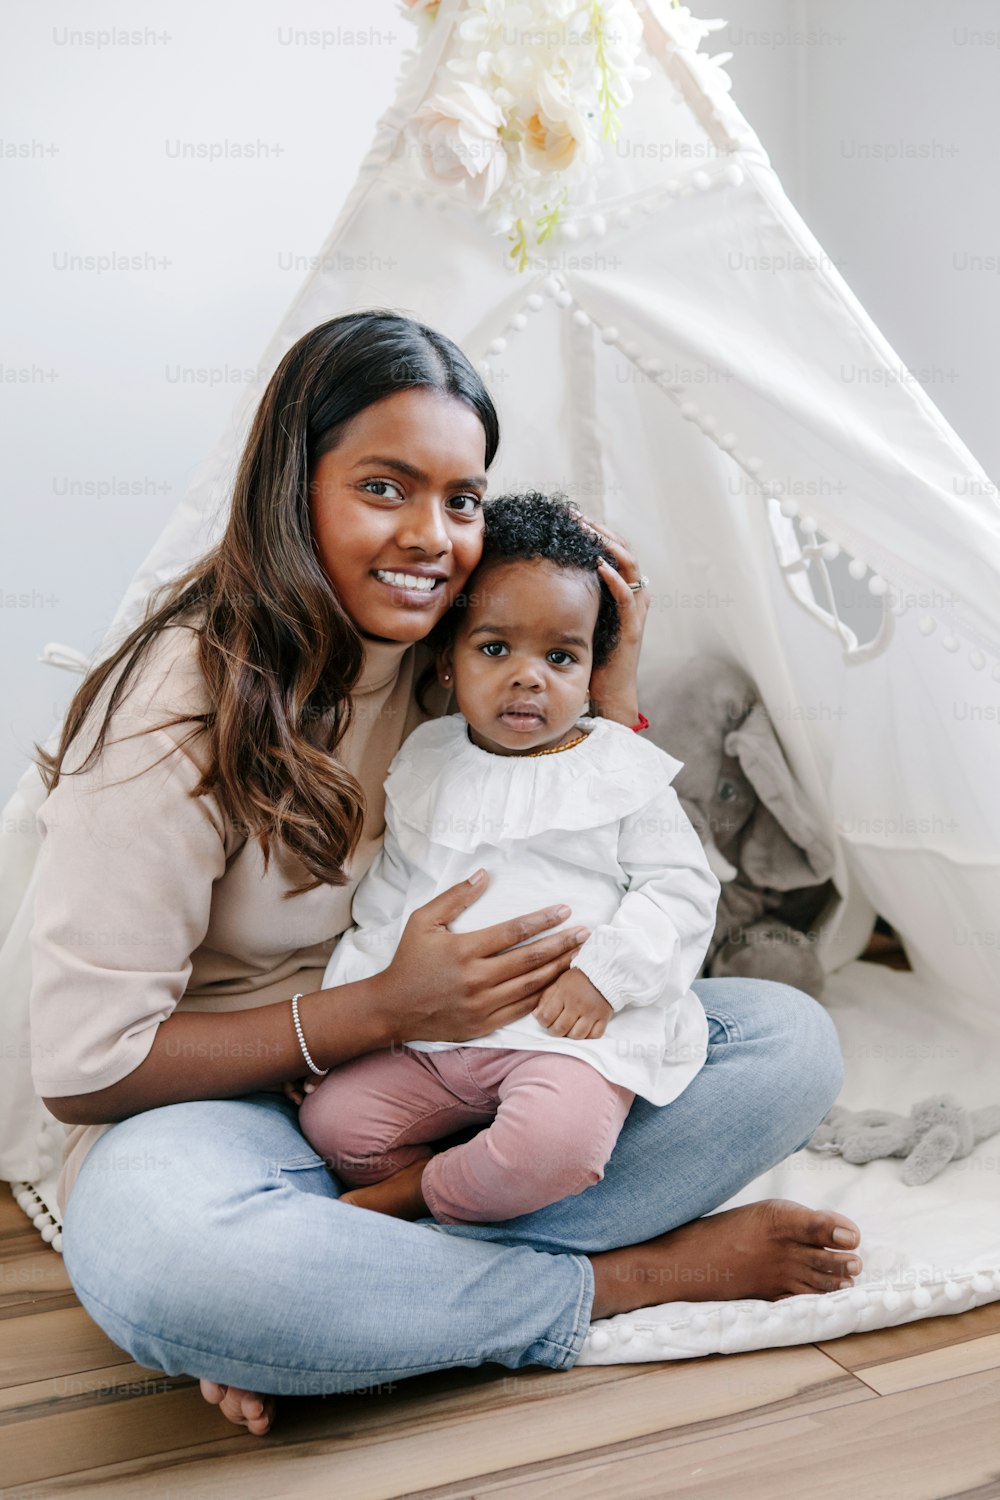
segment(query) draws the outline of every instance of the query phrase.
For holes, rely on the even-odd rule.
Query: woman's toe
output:
[[[843,1215],[828,1211],[817,1211],[811,1215],[806,1228],[805,1237],[809,1244],[819,1247],[836,1247],[843,1251],[849,1251],[860,1242],[860,1232],[857,1226]],[[839,1236],[845,1233],[850,1237],[846,1240]]]
[[[275,1407],[274,1399],[270,1396],[257,1402],[260,1408],[259,1415],[250,1419],[249,1424],[249,1430],[255,1435],[263,1435],[270,1430],[274,1417]]]
[[[852,1284],[851,1280],[838,1272],[831,1274],[818,1271],[809,1271],[806,1278],[811,1284],[811,1289],[815,1292],[825,1293],[844,1289]]]
[[[860,1244],[861,1234],[859,1227],[856,1223],[843,1215],[832,1212],[829,1216],[829,1235],[825,1244],[849,1250],[855,1248]]]
[[[245,1426],[254,1435],[262,1435],[269,1430],[274,1414],[274,1399],[270,1396],[262,1396],[255,1392],[225,1385],[204,1378],[199,1381],[201,1392],[206,1401],[219,1407],[222,1414],[235,1425]]]
[[[849,1279],[858,1274],[861,1268],[861,1260],[853,1255],[839,1256],[829,1252],[811,1252],[803,1255],[800,1261],[800,1274],[806,1277],[818,1277],[838,1287],[842,1280]]]
[[[261,1435],[269,1429],[274,1413],[274,1399],[269,1396],[264,1397],[254,1392],[240,1392],[241,1402],[241,1420],[245,1422],[250,1432],[255,1435]]]

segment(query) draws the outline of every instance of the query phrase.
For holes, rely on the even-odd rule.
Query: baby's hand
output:
[[[302,1104],[306,1095],[312,1092],[315,1086],[315,1082],[307,1076],[298,1080],[284,1082],[282,1086],[282,1093],[298,1106]]]
[[[595,1039],[602,1036],[614,1011],[611,1005],[579,969],[569,968],[544,990],[538,1005],[532,1014],[552,1035],[577,1039]]]

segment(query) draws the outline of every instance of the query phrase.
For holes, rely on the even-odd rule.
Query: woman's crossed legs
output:
[[[842,1061],[833,1023],[816,1001],[784,986],[738,979],[696,984],[710,1021],[709,1061],[681,1097],[661,1110],[636,1100],[602,1180],[577,1196],[503,1224],[448,1226],[405,1222],[338,1203],[338,1186],[300,1132],[294,1106],[277,1093],[166,1106],[123,1120],[101,1138],[83,1166],[64,1219],[64,1257],[74,1289],[95,1321],[141,1365],[201,1377],[209,1400],[222,1395],[225,1414],[259,1432],[268,1428],[271,1402],[253,1417],[255,1392],[301,1394],[363,1389],[434,1369],[493,1361],[515,1369],[536,1363],[559,1369],[574,1365],[591,1319],[658,1301],[778,1296],[833,1289],[852,1276],[857,1257],[831,1248],[838,1225],[860,1240],[854,1225],[842,1215],[777,1200],[712,1214],[747,1183],[804,1145],[841,1090]]]

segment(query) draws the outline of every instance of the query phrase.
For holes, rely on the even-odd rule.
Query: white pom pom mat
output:
[[[610,1364],[678,1359],[823,1341],[924,1318],[960,1313],[1000,1297],[1000,1136],[983,1142],[924,1187],[905,1187],[900,1180],[901,1160],[889,1159],[857,1167],[805,1149],[749,1184],[717,1211],[768,1198],[783,1198],[844,1213],[860,1226],[863,1269],[851,1289],[820,1295],[793,1296],[779,1301],[670,1302],[592,1324],[579,1363]],[[947,1006],[915,976],[857,961],[830,978],[822,999],[837,1025],[847,1069],[840,1103],[851,1109],[878,1107],[907,1113],[913,1103],[931,1093],[950,1090],[970,1109],[1000,1102],[1000,1022],[975,1001],[954,995]]]

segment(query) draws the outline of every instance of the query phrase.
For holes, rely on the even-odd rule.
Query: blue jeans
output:
[[[91,1149],[71,1194],[64,1222],[63,1258],[76,1294],[94,1321],[139,1364],[171,1374],[185,1373],[272,1394],[312,1394],[365,1389],[431,1370],[493,1362],[512,1368],[538,1364],[561,1370],[575,1364],[590,1320],[594,1276],[586,1254],[643,1241],[707,1214],[805,1143],[841,1092],[843,1064],[835,1026],[818,1002],[788,986],[741,979],[699,981],[695,986],[710,1022],[707,1064],[678,1099],[660,1108],[636,1099],[601,1181],[571,1198],[506,1223],[478,1226],[404,1222],[338,1203],[339,1186],[299,1130],[296,1108],[284,1096],[260,1092],[234,1099],[178,1103],[144,1112],[115,1124]]]

